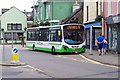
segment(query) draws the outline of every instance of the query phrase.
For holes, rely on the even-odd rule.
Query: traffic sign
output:
[[[18,53],[18,48],[15,47],[12,49],[12,53]]]
[[[14,47],[12,50],[12,62],[14,63],[19,62],[19,57],[18,50],[19,52],[18,48]]]

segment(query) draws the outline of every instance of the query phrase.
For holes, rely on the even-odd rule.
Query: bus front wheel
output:
[[[51,50],[53,55],[56,55],[55,48],[53,46]]]
[[[32,49],[35,50],[35,45],[33,45]]]

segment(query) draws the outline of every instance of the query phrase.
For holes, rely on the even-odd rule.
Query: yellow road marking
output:
[[[73,60],[79,62],[87,62],[89,61],[79,60],[75,58],[72,58],[64,56],[59,55],[55,57],[62,58],[67,59],[67,58],[71,60]]]
[[[78,60],[74,58],[70,58],[73,59],[71,60],[78,61]]]
[[[120,68],[120,67],[112,65],[104,64],[100,62],[95,61],[85,57],[86,56],[84,56],[80,54],[78,55],[80,56],[86,60],[96,64],[102,65],[115,68]]]

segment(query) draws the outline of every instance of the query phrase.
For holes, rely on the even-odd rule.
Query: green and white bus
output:
[[[61,53],[67,52],[70,53],[74,52],[76,53],[80,53],[85,52],[86,48],[85,47],[85,32],[84,25],[76,24],[65,24],[63,25],[47,26],[42,26],[30,28],[27,29],[26,47],[30,48],[34,50],[39,50],[52,52],[52,54]]]

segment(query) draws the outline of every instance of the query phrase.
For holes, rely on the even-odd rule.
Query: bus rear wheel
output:
[[[56,55],[55,49],[56,48],[52,47],[51,51],[53,55]]]

